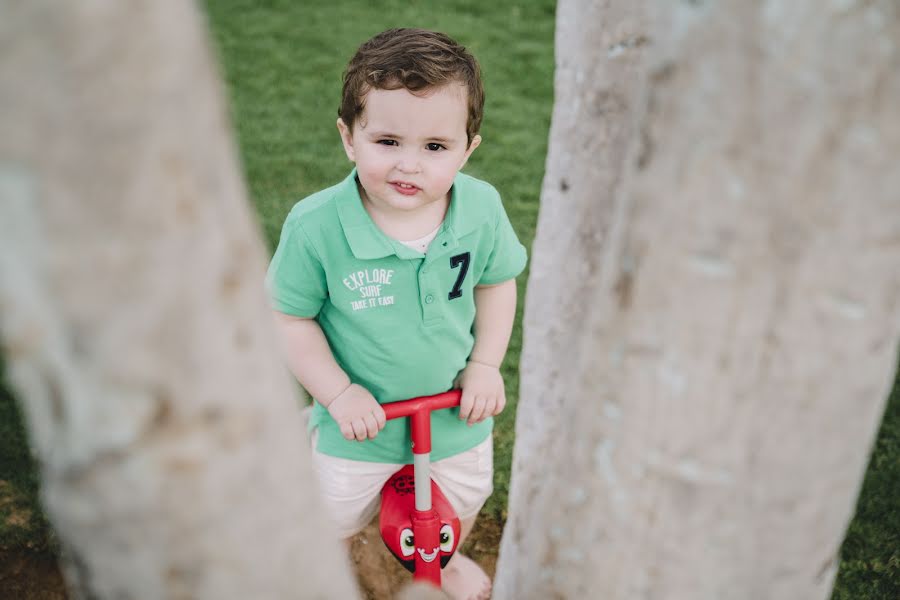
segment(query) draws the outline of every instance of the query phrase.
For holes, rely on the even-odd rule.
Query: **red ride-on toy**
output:
[[[387,419],[410,417],[411,433],[414,463],[403,467],[390,478],[383,488],[380,518],[380,531],[386,546],[403,565],[413,573],[414,579],[429,582],[438,588],[441,584],[441,568],[446,565],[457,548],[461,526],[456,513],[435,482],[431,481],[430,468],[431,436],[430,417],[432,411],[458,406],[461,398],[461,390],[452,390],[441,394],[384,404],[383,408]]]

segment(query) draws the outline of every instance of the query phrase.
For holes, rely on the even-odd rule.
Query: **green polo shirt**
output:
[[[315,318],[323,330],[336,360],[354,382],[367,388],[381,404],[449,390],[473,349],[474,286],[502,283],[519,275],[526,263],[526,251],[514,233],[496,190],[487,183],[461,173],[454,180],[448,213],[425,256],[386,236],[372,221],[359,198],[354,170],[344,181],[298,202],[289,213],[268,271],[268,284],[275,309],[293,316]],[[327,410],[315,402],[309,428],[319,427],[318,450],[325,454],[362,461],[412,463],[407,419],[391,420],[375,439],[362,442],[345,440]],[[476,446],[490,435],[492,418],[470,427],[458,419],[458,409],[445,409],[432,414],[432,460],[440,460]]]

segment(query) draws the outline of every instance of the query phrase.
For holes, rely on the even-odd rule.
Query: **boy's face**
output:
[[[356,121],[351,132],[340,118],[338,126],[348,158],[355,163],[365,202],[384,217],[401,216],[446,199],[456,174],[480,142],[480,136],[475,136],[468,146],[466,128],[468,114],[466,87],[452,83],[417,96],[404,88],[394,90],[372,89],[366,94],[364,111]]]

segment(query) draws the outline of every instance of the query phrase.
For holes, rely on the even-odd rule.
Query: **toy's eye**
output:
[[[404,528],[400,534],[400,549],[403,556],[408,557],[413,555],[415,551],[414,537],[411,528]]]
[[[450,552],[453,550],[455,538],[453,529],[451,525],[445,523],[440,530],[440,548],[442,552]]]

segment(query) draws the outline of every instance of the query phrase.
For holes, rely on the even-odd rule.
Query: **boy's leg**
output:
[[[380,505],[380,492],[385,482],[403,465],[357,461],[324,455],[316,451],[317,431],[313,431],[312,440],[312,462],[326,506],[326,510],[335,526],[340,537],[348,543],[353,536],[364,528],[377,513]]]
[[[492,441],[490,437],[484,442],[474,448],[459,455],[435,462],[432,466],[432,477],[460,516],[460,537],[456,548],[460,549],[472,529],[482,505],[492,492],[493,470]],[[454,600],[482,600],[490,597],[491,587],[490,579],[481,567],[474,561],[457,550],[442,572],[442,589]]]
[[[492,585],[490,579],[481,567],[473,560],[457,551],[442,571],[441,581],[443,590],[454,600],[486,600],[490,598]],[[461,546],[474,524],[477,517],[471,517],[460,522],[461,527],[459,545]]]

